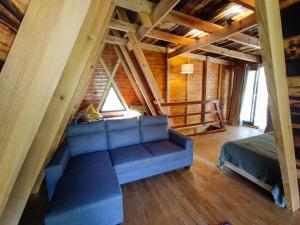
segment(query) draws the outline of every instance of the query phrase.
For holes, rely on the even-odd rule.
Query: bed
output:
[[[219,168],[222,169],[226,167],[234,171],[250,180],[271,193],[275,201],[275,203],[281,207],[285,207],[285,199],[282,186],[281,176],[279,163],[277,155],[277,149],[273,132],[263,134],[256,136],[237,140],[228,142],[223,145],[221,151]]]

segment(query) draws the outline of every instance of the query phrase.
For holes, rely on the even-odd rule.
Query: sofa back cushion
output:
[[[67,139],[70,151],[69,153],[71,157],[77,156],[82,154],[89,153],[97,151],[101,151],[108,150],[106,130],[105,129],[105,122],[103,121],[97,121],[96,122],[77,124],[75,125],[71,125],[67,127]]]
[[[141,143],[138,118],[132,118],[128,119],[108,120],[106,122],[106,126],[108,141],[108,146],[110,150],[126,146],[134,145],[139,144]]]
[[[141,139],[142,143],[150,142],[155,141],[165,140],[169,139],[168,124],[168,120],[167,116],[142,116],[144,117],[140,117],[140,125]]]

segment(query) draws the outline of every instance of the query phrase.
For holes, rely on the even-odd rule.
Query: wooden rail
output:
[[[176,118],[180,118],[180,117],[184,118],[185,123],[181,125],[176,125],[172,126],[173,129],[192,128],[194,128],[205,125],[209,124],[212,125],[208,127],[206,131],[200,133],[202,134],[213,133],[211,132],[225,131],[225,126],[218,100],[207,100],[203,101],[185,101],[179,102],[159,103],[162,108],[166,107],[170,108],[173,107],[184,106],[186,107],[186,111],[187,113],[179,114],[171,114],[171,110],[164,110],[168,112],[167,114],[169,119]],[[194,105],[193,106],[197,105],[201,106],[202,109],[206,109],[209,104],[213,105],[213,110],[208,110],[190,113],[188,113],[188,106]],[[196,116],[199,115],[200,117],[200,122],[198,123],[188,123],[188,117],[192,116]],[[208,115],[209,114],[213,114],[216,116],[216,120],[208,121],[206,121],[206,115]],[[190,135],[195,135],[200,134],[194,130],[194,133]],[[154,102],[155,105],[158,105],[158,102]],[[159,112],[161,115],[166,113],[160,112]]]

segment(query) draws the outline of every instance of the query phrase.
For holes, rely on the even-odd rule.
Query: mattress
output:
[[[275,142],[274,133],[270,131],[270,133],[263,134],[256,136],[251,137],[228,142],[223,145],[221,150],[220,159],[220,163],[219,167],[222,168],[227,161],[236,167],[246,172],[259,180],[259,181],[269,185],[273,188],[271,192],[276,203],[281,207],[285,207],[285,199],[282,185],[280,169],[277,152],[277,147]]]

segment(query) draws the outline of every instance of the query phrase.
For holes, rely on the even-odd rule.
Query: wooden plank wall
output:
[[[190,63],[194,64],[194,74],[188,75],[183,75],[180,73],[181,69],[181,65],[188,62],[187,57],[180,56],[169,59],[170,91],[170,98],[171,102],[182,101],[196,101],[202,100],[203,79],[204,67],[204,61],[196,59],[189,59]],[[228,110],[230,107],[231,98],[232,66],[221,65],[213,62],[208,62],[207,70],[206,93],[206,100],[213,99],[218,99],[218,93],[219,73],[221,68],[220,89],[220,105],[225,121],[228,117]],[[188,106],[188,109],[184,106],[171,107],[171,114],[178,114],[198,112],[202,111],[200,106]],[[201,118],[198,116],[189,116],[187,123],[199,123]],[[180,125],[184,123],[184,118],[174,118],[174,125]],[[215,115],[207,115],[206,121],[210,121],[215,119]],[[206,110],[212,109],[209,105]]]
[[[26,10],[29,3],[29,0],[1,0],[0,3],[0,73],[11,47],[24,15]]]
[[[284,42],[284,50],[285,54],[286,66],[288,81],[289,95],[290,101],[291,117],[293,125],[294,140],[296,149],[296,158],[300,159],[300,103],[300,28],[295,22],[300,20],[300,13],[299,15],[300,7],[300,1],[292,0],[284,0],[280,2],[281,4],[281,11],[282,27]]]
[[[87,107],[88,105],[93,104],[97,107],[104,91],[107,87],[108,77],[104,70],[103,66],[98,62],[97,62],[95,71],[90,81],[85,94],[82,102],[79,108],[79,111]],[[126,103],[130,106],[131,105],[142,105],[135,93],[135,92],[121,64],[118,69],[115,77],[115,81],[122,95],[125,99]],[[102,58],[109,71],[112,72],[115,65],[118,59],[117,55],[111,44],[106,44],[102,54]]]
[[[189,59],[194,65],[194,74],[188,75],[183,75],[180,73],[181,69],[181,65],[188,62],[188,58],[183,56],[178,56],[169,60],[170,102],[202,100],[203,75],[204,71],[204,61],[197,59]],[[231,94],[232,66],[216,64],[218,63],[208,62],[207,81],[207,95],[206,99],[218,99],[219,82],[220,82],[220,103],[224,118],[227,120],[228,108],[230,108]],[[166,57],[165,53],[143,50],[158,86],[164,100],[166,100],[167,90],[167,77],[166,72],[167,70]],[[81,109],[87,106],[91,103],[98,104],[101,96],[99,89],[103,90],[107,77],[101,65],[97,64],[96,70],[90,83],[80,108]],[[133,89],[127,76],[121,64],[115,76],[115,81],[128,106],[137,105],[141,105],[141,104]],[[106,44],[102,56],[109,70],[112,71],[117,59],[117,57],[111,44]],[[178,106],[176,107],[172,107],[171,112],[173,114],[179,114],[197,112],[201,111],[201,106],[191,106],[187,107],[183,106]],[[187,123],[199,123],[201,118],[198,116],[189,116]],[[182,118],[174,118],[174,125],[180,125],[187,121]],[[214,115],[208,115],[206,121],[216,120]],[[221,75],[219,80],[219,75],[221,69]],[[98,92],[94,88],[98,87]],[[95,93],[93,97],[91,94]]]

